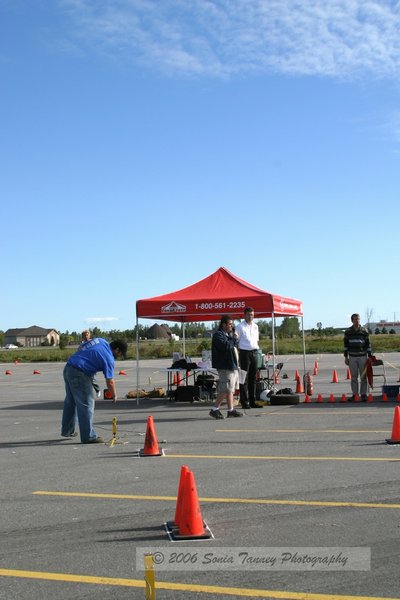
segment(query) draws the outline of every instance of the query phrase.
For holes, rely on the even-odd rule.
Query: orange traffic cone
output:
[[[349,380],[351,379],[351,375],[350,370],[348,367],[347,372],[346,379]]]
[[[207,539],[212,537],[211,532],[205,528],[205,524],[203,520],[198,498],[193,471],[188,470],[184,476],[183,491],[183,499],[181,513],[179,516],[179,525],[177,533],[172,532],[173,539]]]
[[[383,393],[382,396],[382,402],[388,402],[388,397],[386,393]]]
[[[297,381],[301,378],[300,377],[298,370],[296,370],[295,373],[295,378],[294,376],[295,381]]]
[[[121,370],[119,371],[119,375],[127,375],[127,373],[125,371]]]
[[[329,401],[330,403],[334,403],[335,402],[335,398],[333,394],[331,393],[329,397]]]
[[[359,394],[355,394],[354,397],[354,402],[358,402],[360,401],[360,397]]]
[[[396,402],[400,402],[400,392],[398,395],[397,393]]]
[[[332,383],[338,383],[338,375],[336,370],[334,370],[333,373],[332,379]]]
[[[341,402],[347,402],[347,398],[346,394],[342,394],[341,398]]]
[[[318,368],[317,365],[316,367],[317,363],[315,363],[313,373],[314,376],[318,375]]]
[[[373,395],[370,393],[369,392],[367,399],[368,402],[373,402]]]
[[[34,370],[33,373],[35,375],[39,375],[40,373],[40,371],[36,370]]]
[[[305,401],[303,402],[307,403],[311,403],[311,399],[309,395],[307,394],[305,397]]]
[[[274,373],[274,384],[279,384],[279,379],[277,373]]]
[[[147,426],[144,447],[143,449],[139,451],[140,456],[163,456],[164,452],[159,447],[152,415],[147,418]]]
[[[317,399],[317,403],[322,403],[323,401],[322,395],[320,394],[318,394]]]
[[[300,378],[298,378],[297,381],[296,388],[296,392],[294,393],[299,394],[304,393],[304,389]]]
[[[5,373],[5,375],[10,375],[13,373],[9,370],[6,370]]]
[[[173,378],[173,384],[174,386],[177,385],[177,377],[176,373],[174,373]]]
[[[396,406],[395,408],[393,422],[392,431],[392,435],[390,439],[386,439],[387,444],[400,444],[400,407]]]
[[[186,465],[182,465],[181,467],[179,483],[178,488],[177,500],[175,513],[174,520],[166,522],[165,524],[167,531],[171,532],[173,528],[178,528],[180,522],[182,511],[183,502],[184,484],[186,475],[189,469]]]
[[[182,379],[180,374],[179,372],[177,373],[176,384],[178,386],[180,386],[182,382]]]

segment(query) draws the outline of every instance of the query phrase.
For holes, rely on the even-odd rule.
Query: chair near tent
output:
[[[364,370],[363,375],[366,373],[368,384],[369,390],[372,390],[374,387],[374,379],[378,378],[382,378],[383,382],[383,385],[386,385],[386,373],[384,361],[382,359],[378,359],[373,355],[368,359]]]

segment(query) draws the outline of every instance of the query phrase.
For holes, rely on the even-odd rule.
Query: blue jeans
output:
[[[63,374],[66,394],[64,402],[61,429],[62,436],[68,436],[75,432],[76,421],[78,420],[80,432],[81,442],[86,444],[90,439],[98,437],[93,427],[94,406],[95,404],[92,381],[93,377],[86,374],[74,367],[67,364],[64,369]]]

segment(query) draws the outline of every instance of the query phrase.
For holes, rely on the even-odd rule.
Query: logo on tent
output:
[[[186,306],[177,303],[173,301],[168,304],[161,307],[161,312],[164,313],[181,313],[186,311]]]

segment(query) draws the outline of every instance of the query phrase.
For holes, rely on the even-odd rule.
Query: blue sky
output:
[[[400,101],[400,1],[381,0],[113,0],[0,0],[0,179],[2,238],[0,329],[36,325],[70,331],[96,325],[104,329],[134,328],[136,300],[186,287],[223,266],[240,277],[267,291],[303,300],[305,327],[348,325],[350,313],[372,311],[374,320],[400,318],[399,247]]]

